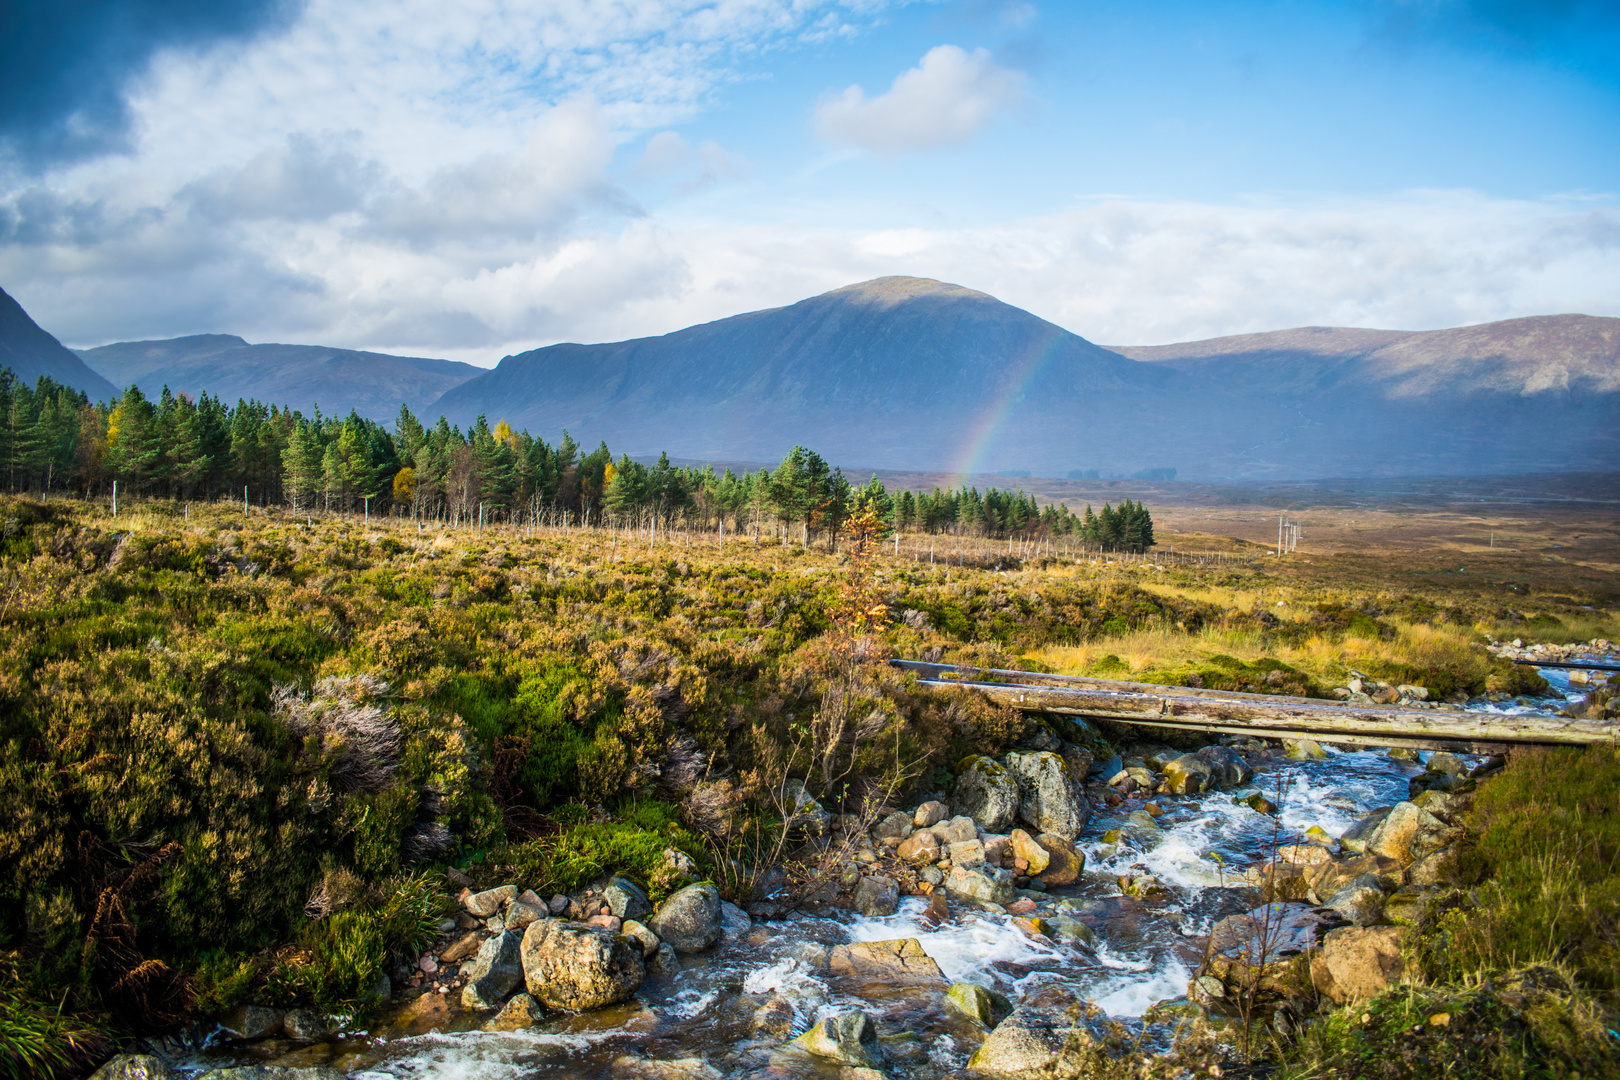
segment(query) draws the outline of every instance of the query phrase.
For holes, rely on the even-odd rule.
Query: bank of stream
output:
[[[589,1013],[553,1013],[520,1030],[484,1031],[491,1014],[458,1010],[454,989],[438,1004],[405,990],[370,1028],[303,1045],[276,1038],[242,1045],[217,1034],[176,1056],[184,1073],[247,1064],[329,1068],[365,1080],[441,1076],[499,1080],[510,1077],[724,1078],[839,1075],[840,1065],[781,1049],[819,1019],[856,1010],[869,1016],[876,1031],[883,1071],[897,1080],[933,1080],[964,1068],[986,1037],[986,1027],[948,1007],[940,987],[923,989],[836,977],[828,969],[829,950],[851,943],[915,939],[949,983],[974,983],[1018,1005],[1054,985],[1088,1000],[1116,1019],[1132,1022],[1160,1003],[1183,999],[1217,921],[1254,908],[1261,896],[1243,870],[1269,860],[1277,845],[1297,844],[1314,825],[1335,839],[1370,812],[1407,800],[1410,780],[1424,771],[1428,753],[1405,759],[1380,751],[1325,748],[1323,757],[1290,757],[1280,745],[1251,742],[1238,745],[1254,774],[1245,784],[1183,797],[1132,791],[1120,799],[1092,775],[1090,820],[1074,845],[1086,855],[1085,873],[1071,886],[1021,891],[1010,912],[953,900],[943,922],[924,896],[901,896],[895,913],[870,917],[834,908],[747,923],[735,909],[718,944],[650,968],[645,981],[630,1000]],[[1567,671],[1542,670],[1557,695],[1578,698]],[[1029,916],[1070,927],[1066,934],[1031,934]],[[1480,702],[1470,708],[1522,712],[1527,704]],[[1155,750],[1145,744],[1121,747],[1127,761]],[[1168,1028],[1146,1032],[1146,1047],[1162,1046]],[[1275,804],[1275,815],[1254,807],[1256,795]]]

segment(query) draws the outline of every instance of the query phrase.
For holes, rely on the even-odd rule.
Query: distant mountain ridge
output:
[[[292,407],[309,415],[318,404],[326,414],[346,414],[352,409],[371,420],[394,420],[402,403],[421,413],[447,390],[483,370],[472,365],[445,360],[401,356],[309,345],[251,344],[236,335],[206,334],[156,341],[121,342],[79,351],[85,362],[119,386],[138,385],[150,398],[164,387],[195,396],[205,391],[233,405],[239,399]]]
[[[112,383],[86,365],[83,360],[37,324],[10,295],[0,289],[0,368],[9,368],[20,381],[32,384],[43,374],[59,383],[84,392],[93,400],[104,402],[118,392]]]
[[[1618,319],[1555,315],[1435,332],[1310,328],[1166,346],[1104,348],[981,292],[926,279],[882,277],[784,307],[750,313],[656,337],[599,345],[559,344],[504,358],[496,368],[449,390],[433,409],[463,423],[481,412],[541,431],[561,429],[638,454],[665,449],[683,458],[767,458],[793,441],[816,446],[840,461],[866,467],[1014,471],[1059,477],[1088,468],[1119,475],[1172,466],[1185,478],[1289,480],[1328,475],[1469,474],[1620,468]]]
[[[1573,315],[1543,316],[1437,331],[1310,327],[1158,346],[1103,347],[982,292],[929,279],[889,277],[845,287],[783,307],[751,312],[654,337],[599,344],[556,344],[504,358],[495,368],[314,346],[250,344],[221,334],[103,346],[80,354],[116,384],[245,398],[390,420],[403,402],[430,422],[442,412],[461,425],[481,414],[555,439],[565,427],[583,442],[607,441],[614,451],[698,460],[774,460],[795,443],[811,446],[846,467],[1063,476],[1087,470],[1119,475],[1173,467],[1183,479],[1289,481],[1327,476],[1474,475],[1556,471],[1620,471],[1620,319]],[[14,320],[0,323],[0,348],[12,344]],[[55,343],[17,308],[27,327]]]

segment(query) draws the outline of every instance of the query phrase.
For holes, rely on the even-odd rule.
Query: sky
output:
[[[71,347],[208,332],[492,363],[540,344],[649,336],[893,273],[935,278],[985,291],[1101,344],[1153,344],[1314,324],[1428,329],[1564,311],[1620,317],[1620,4],[1613,0],[1401,0],[1036,3],[1031,0],[395,0],[83,0],[0,1],[0,286]]]

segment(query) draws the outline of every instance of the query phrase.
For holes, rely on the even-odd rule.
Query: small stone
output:
[[[679,952],[696,952],[709,948],[718,940],[722,930],[719,892],[711,885],[699,884],[686,887],[667,898],[646,924],[663,942],[669,944]]]
[[[751,1029],[754,1034],[780,1040],[791,1035],[795,1019],[795,1013],[791,1003],[779,997],[767,1001],[756,1009],[751,1020]]]
[[[1207,759],[1196,754],[1183,754],[1164,764],[1165,780],[1173,794],[1195,794],[1214,786],[1213,777],[1214,769]]]
[[[424,974],[435,974],[438,970],[438,964],[432,956],[425,954],[419,958],[417,966]]]
[[[1440,751],[1431,755],[1426,765],[1426,771],[1432,773],[1442,773],[1450,776],[1465,777],[1470,770],[1469,766],[1456,755],[1448,752]]]
[[[512,885],[506,885],[493,889],[468,895],[463,902],[464,909],[476,917],[487,919],[494,915],[507,903],[517,897],[517,888]]]
[[[886,817],[873,826],[871,831],[874,839],[881,840],[892,838],[903,839],[910,835],[913,830],[912,815],[901,812],[896,812]]]
[[[1044,919],[1036,917],[1013,917],[1010,924],[1028,937],[1050,939],[1051,937],[1050,928]]]
[[[1046,870],[1051,861],[1051,854],[1023,829],[1015,829],[1010,835],[1011,845],[1015,858],[1022,861],[1026,864],[1018,869],[1026,871],[1032,876],[1037,876]]]
[[[640,886],[626,878],[619,876],[613,878],[603,890],[603,900],[607,905],[611,914],[623,919],[641,920],[652,913],[652,906]]]
[[[1387,756],[1394,760],[1409,762],[1417,762],[1419,756],[1417,751],[1408,747],[1394,747],[1387,750]]]
[[[1043,888],[1059,888],[1074,884],[1079,878],[1085,867],[1085,855],[1069,840],[1056,834],[1042,833],[1035,837],[1036,843],[1048,854],[1048,864],[1038,879]]]
[[[611,915],[595,915],[585,921],[587,925],[599,928],[614,933],[620,932],[622,928],[622,921],[619,917]]]
[[[979,839],[979,829],[974,820],[965,816],[958,815],[945,822],[937,823],[932,829],[944,848],[951,844]]]
[[[697,867],[691,857],[675,848],[666,848],[663,853],[664,862],[667,869],[678,876],[689,877],[696,873]]]
[[[1004,905],[1014,899],[1014,886],[1007,871],[994,868],[982,868],[969,869],[953,866],[943,885],[952,895],[981,903]]]
[[[468,980],[461,993],[461,1001],[464,1008],[475,1010],[497,1009],[508,995],[525,980],[521,951],[522,935],[514,932],[503,932],[484,943],[477,955],[462,968],[462,973]],[[544,920],[531,926],[543,925],[551,920]]]
[[[464,934],[448,947],[441,952],[438,959],[441,964],[456,963],[476,953],[483,940],[483,936],[476,931]]]
[[[315,1010],[307,1007],[289,1010],[284,1014],[282,1032],[290,1039],[301,1042],[313,1042],[326,1038],[333,1030],[325,1017]]]
[[[1371,875],[1363,874],[1344,886],[1328,900],[1325,906],[1333,909],[1358,926],[1365,926],[1377,922],[1383,917],[1384,895],[1378,880]]]
[[[255,1040],[272,1036],[281,1030],[284,1017],[282,1010],[249,1004],[240,1006],[230,1011],[220,1022],[220,1030],[229,1037],[238,1040]],[[139,1080],[133,1076],[127,1080]]]
[[[1257,792],[1242,801],[1251,808],[1261,813],[1275,816],[1278,812],[1277,806],[1262,794]]]
[[[913,824],[916,829],[925,829],[947,819],[949,815],[949,810],[945,803],[935,801],[929,801],[918,806],[914,815]]]

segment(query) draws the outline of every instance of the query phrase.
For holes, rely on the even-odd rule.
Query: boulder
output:
[[[1012,901],[1016,895],[1011,876],[1007,871],[990,867],[967,869],[953,865],[944,882],[944,887],[952,896],[980,903],[989,903],[1004,906]]]
[[[1380,855],[1408,864],[1444,845],[1449,837],[1449,827],[1437,817],[1409,802],[1403,802],[1396,805],[1367,838],[1366,849],[1368,853]]]
[[[1078,782],[1060,756],[1052,752],[1008,753],[1004,760],[1007,771],[1016,779],[1020,793],[1019,818],[1040,832],[1050,832],[1069,838],[1075,837],[1088,823],[1091,805],[1085,798]]]
[[[934,832],[924,829],[903,840],[896,851],[897,857],[904,861],[917,865],[931,865],[939,860],[941,852],[939,839]]]
[[[1309,739],[1302,739],[1296,740],[1282,739],[1287,758],[1294,760],[1306,760],[1321,759],[1327,757],[1327,753],[1316,741]]]
[[[1384,904],[1384,894],[1377,878],[1363,873],[1345,885],[1327,900],[1325,906],[1337,912],[1358,926],[1367,926],[1382,919]]]
[[[1363,876],[1371,876],[1383,891],[1393,891],[1405,883],[1406,874],[1398,861],[1377,855],[1363,855],[1347,859],[1330,861],[1308,869],[1310,889],[1319,897],[1331,897],[1357,878]]]
[[[1085,855],[1068,839],[1052,833],[1042,833],[1035,838],[1037,844],[1047,853],[1049,861],[1045,869],[1039,876],[1040,883],[1047,888],[1055,888],[1073,885],[1085,869]]]
[[[159,1058],[149,1055],[120,1054],[111,1058],[91,1075],[90,1080],[168,1080],[172,1073],[171,1069]]]
[[[646,974],[640,944],[623,935],[596,930],[555,920],[532,923],[523,935],[521,946],[522,969],[529,993],[543,1006],[578,1012],[627,1000],[641,984]]]
[[[311,1067],[294,1067],[271,1065],[248,1065],[209,1070],[191,1075],[193,1080],[345,1080],[344,1073],[334,1068],[321,1066]]]
[[[790,780],[783,786],[784,799],[791,809],[785,827],[790,834],[803,837],[825,835],[830,829],[832,817],[805,789],[802,781]]]
[[[1188,753],[1179,756],[1164,764],[1164,774],[1171,791],[1176,794],[1195,794],[1214,787],[1214,767],[1208,759],[1197,754]]]
[[[269,1037],[278,1033],[283,1026],[284,1014],[282,1010],[251,1004],[237,1006],[219,1021],[220,1031],[233,1040],[255,1040]],[[121,1080],[141,1080],[132,1076]],[[114,1078],[103,1078],[103,1080],[114,1080]]]
[[[971,756],[958,765],[958,775],[951,797],[951,804],[958,814],[970,818],[979,828],[992,833],[1004,833],[1017,817],[1021,801],[1019,782],[1004,767],[988,757]]]
[[[953,865],[966,868],[984,864],[986,860],[986,852],[984,844],[977,839],[973,839],[949,844],[949,857]]]
[[[697,884],[681,889],[667,898],[647,921],[649,928],[664,942],[669,944],[678,952],[687,953],[701,951],[710,947],[718,940],[722,930],[719,892],[710,884]]]
[[[634,920],[625,920],[622,927],[622,933],[638,943],[641,947],[644,958],[649,957],[657,953],[661,944],[660,939],[646,925]]]
[[[1471,769],[1459,756],[1448,752],[1440,751],[1432,754],[1426,764],[1426,771],[1432,773],[1441,773],[1452,776],[1461,777],[1466,777]]]
[[[652,906],[642,888],[634,882],[622,876],[615,876],[602,891],[602,899],[608,904],[611,914],[623,920],[643,920],[653,911]],[[511,919],[508,915],[508,927],[511,928]]]
[[[944,803],[937,801],[929,801],[918,806],[914,814],[913,824],[916,829],[926,829],[937,823],[945,820],[950,816],[948,807]]]
[[[1309,998],[1313,991],[1310,958],[1329,933],[1344,923],[1338,913],[1297,903],[1278,902],[1219,920],[1211,930],[1208,957],[1195,973],[1188,995],[1198,997],[1199,977],[1209,975],[1228,988],[1225,1004],[1205,986],[1201,999],[1214,1011],[1225,1012],[1245,996],[1240,991],[1252,990],[1252,1004],[1267,1012],[1282,1002]]]
[[[701,1057],[655,1060],[627,1054],[614,1058],[609,1067],[609,1077],[613,1080],[720,1080],[722,1074]]]
[[[1473,780],[1465,776],[1460,776],[1445,772],[1426,772],[1408,780],[1408,800],[1415,800],[1422,792],[1433,791],[1444,793],[1464,793],[1473,791],[1476,785]]]
[[[1405,972],[1400,948],[1401,928],[1390,926],[1346,927],[1334,930],[1326,935],[1320,951],[1311,960],[1311,979],[1318,992],[1340,1005],[1369,998],[1398,983]]]
[[[781,1040],[791,1035],[796,1017],[794,1008],[788,1000],[780,997],[773,997],[755,1009],[750,1022],[751,1033],[756,1036]]]
[[[514,900],[506,911],[503,924],[505,930],[521,933],[530,923],[540,919],[549,917],[549,909],[544,906],[534,906],[519,900]]]
[[[1376,831],[1393,808],[1374,809],[1356,822],[1339,837],[1339,844],[1343,851],[1360,854],[1367,852],[1367,841]]]
[[[871,829],[871,834],[874,839],[879,840],[893,838],[902,839],[910,835],[913,830],[912,816],[903,812],[895,812],[877,822]]]
[[[881,1056],[876,1030],[868,1016],[864,1012],[850,1011],[818,1020],[810,1029],[793,1041],[792,1045],[814,1056],[844,1065],[862,1068],[879,1068]]]
[[[897,909],[898,899],[898,887],[895,881],[887,877],[874,875],[862,876],[855,890],[853,900],[855,909],[861,914],[868,917],[881,917],[894,914]]]
[[[1453,884],[1457,876],[1458,866],[1454,847],[1446,846],[1429,853],[1416,861],[1407,872],[1407,881],[1413,886],[1420,887]]]
[[[332,1034],[333,1029],[327,1018],[313,1008],[302,1007],[289,1010],[284,1014],[282,1032],[290,1039],[301,1042],[312,1042],[321,1040]]]
[[[525,967],[521,955],[521,947],[524,936],[514,931],[505,931],[486,941],[476,956],[463,967],[462,974],[468,979],[461,996],[463,1007],[474,1010],[497,1009],[510,993],[525,980]]]
[[[965,982],[957,982],[950,986],[945,996],[946,1009],[978,1023],[987,1028],[992,1027],[1011,1012],[1011,1005],[1005,997],[977,985]]]
[[[461,936],[447,948],[438,955],[439,964],[457,963],[475,954],[484,941],[483,935],[476,931],[469,931]]]
[[[978,839],[980,830],[973,819],[965,815],[958,815],[945,822],[938,823],[930,829],[939,840],[942,847],[947,847],[951,844]]]
[[[1422,791],[1410,800],[1413,805],[1427,811],[1443,821],[1453,825],[1460,824],[1461,817],[1472,809],[1474,798],[1471,793],[1446,792],[1432,789]]]
[[[1020,1005],[990,1033],[968,1063],[969,1069],[1001,1074],[1049,1074],[1065,1054],[1109,1044],[1106,1014],[1090,1003],[1075,999],[1067,992],[1053,986],[1038,994],[1030,1001]]]
[[[1035,877],[1043,873],[1051,862],[1051,854],[1025,831],[1020,829],[1014,829],[1010,836],[1011,845],[1014,857],[1025,862],[1028,876]]]
[[[528,993],[518,993],[508,1000],[497,1015],[483,1026],[483,1030],[493,1032],[525,1030],[540,1022],[544,1016],[544,1010],[536,1000]]]
[[[1011,840],[1010,836],[986,833],[981,838],[985,851],[985,861],[995,866],[1000,866],[1013,858]]]
[[[518,889],[511,884],[477,893],[470,894],[462,901],[466,911],[479,918],[489,918],[498,913],[505,904],[516,898]]]
[[[749,933],[753,927],[753,918],[739,907],[726,901],[721,901],[721,914],[722,940],[738,939]]]
[[[690,856],[675,848],[666,848],[663,853],[665,867],[676,876],[688,877],[696,873],[697,866]]]
[[[848,990],[856,991],[900,987],[930,987],[945,988],[947,983],[936,961],[928,956],[916,938],[907,938],[872,942],[859,942],[834,947],[828,955],[828,973]]]
[[[1237,787],[1247,783],[1254,777],[1253,769],[1239,753],[1230,747],[1217,745],[1210,745],[1199,749],[1196,753],[1210,764],[1212,771],[1212,779],[1215,787]]]

